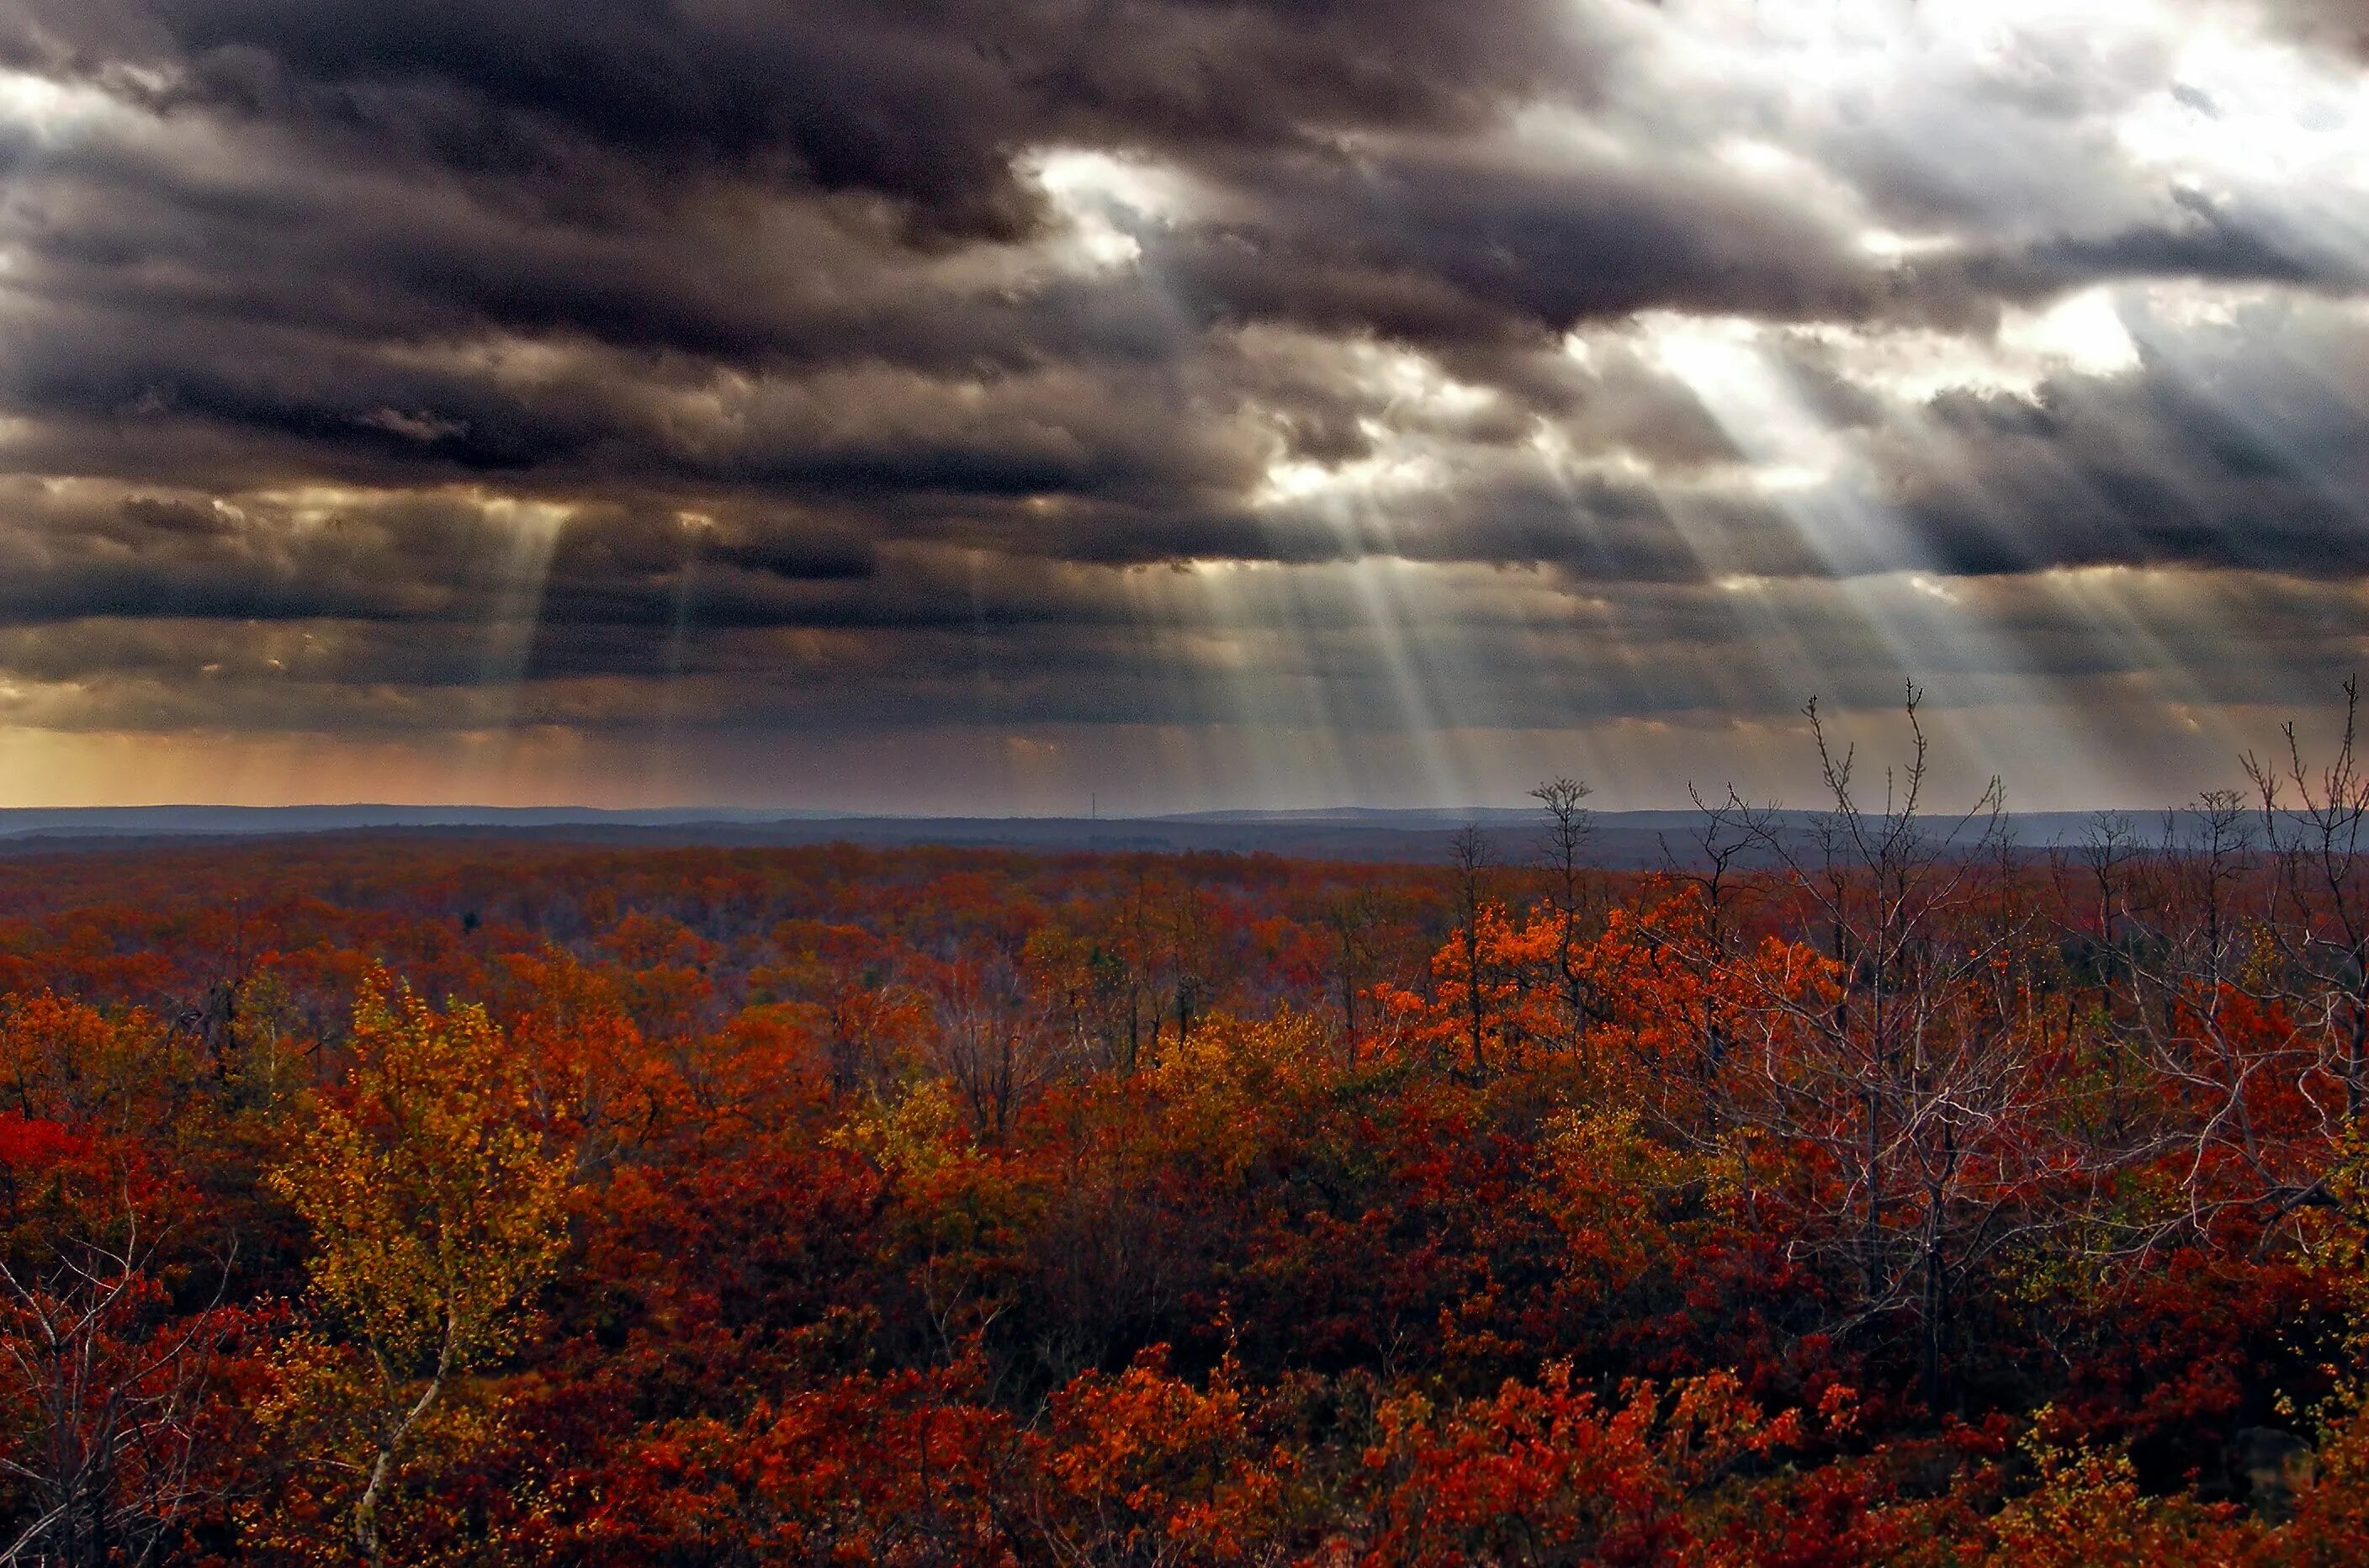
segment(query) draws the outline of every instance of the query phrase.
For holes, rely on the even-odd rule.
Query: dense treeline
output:
[[[942,1563],[2347,1563],[2369,1543],[2369,1428],[2360,1379],[2369,1313],[2369,792],[2346,741],[2329,767],[2255,765],[2250,794],[2209,795],[2153,836],[2115,817],[2051,855],[2009,850],[1986,810],[1936,824],[1913,756],[1866,809],[1848,757],[1827,756],[1834,810],[1808,832],[1729,797],[1655,876],[1593,870],[1581,787],[1546,785],[1536,842],[1466,841],[1448,867],[1354,869],[1235,857],[1046,857],[961,851],[616,852],[404,837],[22,857],[0,864],[0,1551],[23,1562]]]

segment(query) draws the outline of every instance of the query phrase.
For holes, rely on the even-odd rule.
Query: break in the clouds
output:
[[[1546,773],[1584,773],[1639,806],[1734,776],[1780,792],[1800,779],[1799,704],[1871,715],[1921,681],[1952,767],[2003,772],[2022,804],[2147,803],[2217,782],[2267,722],[2327,704],[2369,640],[2369,26],[2358,0],[585,0],[566,6],[453,0],[0,0],[0,794],[16,798],[490,796],[1010,809],[1497,798]]]

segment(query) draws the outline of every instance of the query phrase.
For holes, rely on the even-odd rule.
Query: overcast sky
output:
[[[2354,0],[0,0],[0,803],[345,800],[704,802],[990,812],[1516,800],[1539,776],[1581,774],[1615,807],[1679,802],[1689,780],[1807,803],[1806,699],[1884,754],[1883,713],[1915,679],[1958,794],[1996,770],[2025,807],[2166,804],[2219,783],[2287,716],[2322,733],[2369,635],[2369,16]]]

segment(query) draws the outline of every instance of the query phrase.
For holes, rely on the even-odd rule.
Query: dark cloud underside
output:
[[[2369,558],[2369,195],[2346,148],[2369,132],[2368,12],[2333,0],[2166,0],[2065,17],[2021,0],[1980,17],[1812,0],[591,0],[559,7],[429,0],[0,0],[0,727],[42,735],[273,737],[404,745],[516,729],[762,750],[801,734],[1163,726],[1391,740],[1379,795],[1471,786],[1494,772],[1418,738],[1470,726],[1539,734],[1775,720],[1814,688],[1872,703],[1909,673],[2014,736],[2020,713],[2125,695],[2180,712],[2270,704],[2357,660]],[[2301,619],[2273,640],[2243,607],[2274,601]],[[1276,787],[1365,790],[1366,780],[1301,771]]]

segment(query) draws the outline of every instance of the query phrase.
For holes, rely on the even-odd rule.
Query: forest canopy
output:
[[[2312,1563],[2357,1562],[2368,1536],[2369,894],[2359,842],[2369,798],[2348,739],[2329,764],[2273,759],[2157,824],[2102,814],[2081,841],[2039,853],[2000,835],[1990,793],[1966,816],[1933,816],[1920,752],[1880,778],[1825,754],[1831,808],[1805,827],[1734,796],[1709,802],[1659,873],[1597,868],[1582,784],[1542,785],[1537,832],[1467,835],[1445,866],[1339,866],[1255,856],[1042,855],[977,850],[612,850],[406,833],[11,855],[0,877],[0,1552],[40,1563]]]

